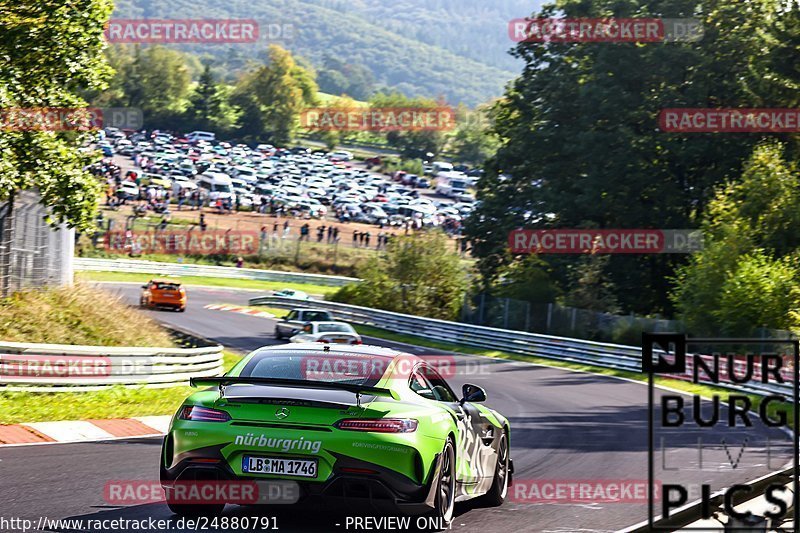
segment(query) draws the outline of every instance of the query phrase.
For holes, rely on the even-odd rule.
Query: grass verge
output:
[[[0,340],[15,342],[69,344],[108,346],[156,346],[170,347],[175,345],[168,333],[154,321],[127,305],[118,298],[106,292],[87,285],[78,284],[72,287],[54,289],[20,291],[7,298],[0,299]]]
[[[44,421],[125,418],[137,416],[162,415],[172,415],[187,396],[196,390],[188,386],[180,386],[161,389],[129,388],[119,386],[98,391],[86,392],[0,392],[0,424],[9,424]],[[226,371],[241,359],[241,355],[225,350],[224,355],[224,367]]]
[[[233,279],[196,276],[175,276],[182,280],[187,286],[195,285],[217,287],[254,289],[263,290],[278,290],[286,288],[303,291],[310,294],[324,296],[336,292],[339,287],[312,284]],[[154,277],[162,277],[164,275],[115,272],[82,271],[75,273],[75,279],[83,281],[110,281],[146,283],[150,279]]]

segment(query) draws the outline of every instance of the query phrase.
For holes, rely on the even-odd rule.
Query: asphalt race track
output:
[[[486,388],[489,404],[511,419],[511,455],[515,463],[514,481],[529,486],[531,481],[562,480],[647,480],[647,388],[640,384],[600,376],[526,364],[463,356],[457,358],[459,373],[448,379],[457,391],[467,381]],[[126,518],[175,518],[163,503],[120,507],[105,503],[103,488],[111,480],[158,480],[160,439],[134,439],[92,443],[0,447],[0,515],[37,520],[41,517],[99,519]],[[535,503],[508,501],[502,507],[487,509],[458,504],[452,530],[483,533],[524,531],[561,532],[613,531],[646,519],[648,510],[644,503]],[[245,304],[253,292],[222,289],[189,287],[189,306],[186,312],[148,311],[155,319],[195,332],[241,352],[277,342],[272,338],[273,320],[236,313],[204,309],[208,303]],[[788,438],[779,430],[767,428],[756,420],[748,434],[750,444],[743,450],[738,468],[732,468],[726,456],[729,452],[717,446],[703,458],[703,470],[698,470],[697,434],[688,433],[670,441],[669,450],[658,459],[682,468],[677,475],[685,483],[713,482],[730,484],[751,480],[783,465],[791,455],[772,452],[770,468],[762,445],[768,437],[774,442]],[[256,509],[228,505],[225,516],[274,516],[280,531],[356,531],[345,517],[374,515],[368,510],[268,506]],[[138,304],[139,285],[103,285]],[[727,434],[729,443],[741,442],[741,438],[722,428],[703,433],[710,442]],[[419,355],[435,351],[398,346]],[[46,531],[80,531],[63,527]],[[365,339],[365,343],[396,345]],[[739,446],[732,443],[734,456],[739,453]]]

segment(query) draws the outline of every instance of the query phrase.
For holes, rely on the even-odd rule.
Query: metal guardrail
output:
[[[319,308],[330,312],[344,321],[373,326],[399,333],[413,335],[430,339],[481,348],[494,349],[511,353],[631,372],[641,373],[642,347],[620,345],[488,327],[417,316],[327,301],[301,302],[295,299],[268,296],[249,298],[250,305],[261,305],[278,308],[289,309],[300,306]],[[780,393],[788,395],[791,391],[791,384],[778,385],[769,383],[751,382],[752,383],[729,385],[736,390],[761,395]],[[719,387],[729,386],[724,383],[713,384]]]
[[[173,330],[172,335],[183,348],[115,347],[0,342],[0,391],[53,392],[82,392],[99,390],[116,385],[152,388],[161,388],[187,384],[192,377],[212,377],[221,375],[223,371],[223,347],[181,331]]]
[[[330,286],[341,286],[351,283],[360,282],[358,278],[301,273],[204,265],[156,262],[142,260],[120,259],[74,258],[74,271],[85,271],[127,272],[166,275],[171,276],[202,276],[232,279],[242,279],[323,285]]]

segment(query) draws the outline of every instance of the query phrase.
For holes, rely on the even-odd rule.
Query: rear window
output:
[[[312,311],[310,312],[305,312],[303,316],[304,320],[313,322],[324,321],[331,321],[331,316],[328,312]]]
[[[153,284],[155,285],[157,290],[176,291],[180,289],[180,284],[174,283],[167,283],[160,282]]]
[[[348,325],[344,324],[318,324],[318,332],[346,332],[350,333],[352,330]]]
[[[271,350],[255,354],[242,370],[239,376],[300,380],[320,382],[347,383],[368,386],[374,386],[380,379],[393,358],[391,357],[365,354],[331,353],[308,351],[275,351]]]

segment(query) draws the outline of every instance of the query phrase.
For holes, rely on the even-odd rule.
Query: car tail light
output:
[[[321,339],[316,342],[326,343],[326,344],[330,342],[326,339]]]
[[[362,340],[360,339],[355,339],[352,344],[356,345],[360,345],[362,344]]]
[[[211,422],[226,422],[231,419],[230,415],[224,411],[196,406],[186,406],[181,409],[179,418],[185,420]]]
[[[416,431],[418,425],[418,421],[413,419],[345,419],[337,422],[334,427],[343,430],[383,433],[407,433]]]

